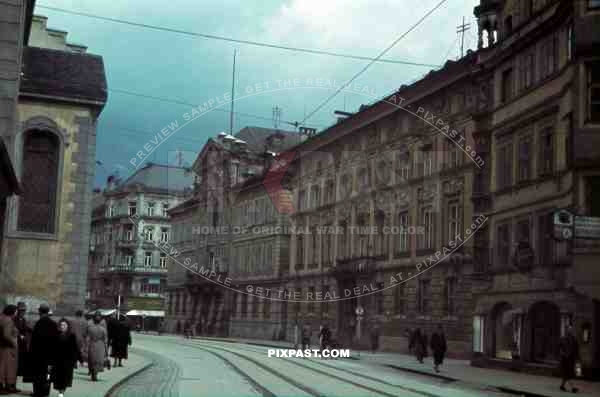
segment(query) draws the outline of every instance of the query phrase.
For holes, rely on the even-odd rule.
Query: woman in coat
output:
[[[114,359],[114,365],[112,366],[118,367],[116,366],[122,367],[122,360],[128,358],[128,346],[132,344],[130,328],[125,318],[126,317],[121,317],[119,322],[115,323],[110,342],[109,343],[111,347],[111,355]]]
[[[16,393],[20,390],[16,388],[17,368],[18,331],[13,320],[16,314],[17,308],[15,305],[7,305],[0,315],[0,394],[5,394]]]
[[[427,349],[426,344],[426,340],[424,336],[418,327],[413,333],[412,344],[412,348],[417,359],[421,363],[423,363],[423,359],[426,355],[426,351]]]
[[[97,374],[103,371],[105,361],[107,358],[107,330],[101,325],[102,317],[99,311],[94,316],[92,324],[88,327],[87,336],[88,367],[90,371],[92,381],[98,381]]]
[[[77,361],[81,362],[82,360],[76,337],[71,330],[68,321],[63,318],[58,322],[59,336],[56,344],[54,362],[52,369],[51,379],[54,384],[54,389],[59,392],[58,396],[63,397],[66,389],[72,386],[74,368]]]
[[[439,367],[443,362],[447,347],[446,340],[442,327],[439,325],[436,331],[435,330],[431,337],[430,346],[433,352],[434,364],[434,368],[436,372],[440,372]]]

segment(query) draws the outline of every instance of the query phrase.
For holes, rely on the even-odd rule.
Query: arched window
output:
[[[55,233],[58,182],[59,154],[59,139],[53,134],[45,131],[33,130],[25,133],[23,141],[22,164],[21,182],[23,191],[20,197],[18,219],[18,231],[51,234]]]

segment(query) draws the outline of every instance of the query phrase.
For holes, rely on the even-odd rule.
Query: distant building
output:
[[[191,191],[194,179],[191,171],[185,168],[148,163],[124,181],[109,177],[105,191],[96,194],[92,220],[90,246],[90,270],[88,280],[89,295],[88,306],[93,309],[107,309],[116,308],[120,296],[121,311],[164,311],[164,298],[169,261],[168,255],[159,249],[159,245],[170,242],[172,238],[172,230],[168,217],[168,210],[180,204]]]
[[[86,53],[85,47],[72,45],[66,41],[66,33],[46,29],[45,18],[32,16],[33,1],[18,1],[0,3],[1,25],[6,23],[9,34],[0,41],[0,53],[15,54],[17,58],[2,63],[1,70],[7,65],[8,75],[0,71],[1,92],[9,94],[8,108],[0,110],[0,133],[12,158],[16,174],[21,184],[21,195],[9,197],[0,260],[0,290],[5,301],[28,301],[30,310],[34,310],[40,302],[48,302],[57,315],[68,314],[83,306],[85,300],[92,192],[95,164],[96,124],[107,98],[107,87],[102,57]]]
[[[239,236],[232,233],[234,226],[240,226],[233,217],[233,207],[240,211],[242,196],[240,190],[246,181],[255,181],[270,166],[275,154],[301,142],[306,137],[294,132],[256,127],[245,127],[233,136],[222,133],[218,137],[209,139],[194,163],[192,168],[198,179],[192,198],[170,211],[174,237],[173,245],[180,253],[179,260],[187,260],[214,271],[225,279],[231,270],[236,271],[232,262],[237,255],[251,256],[250,247],[240,250]],[[167,325],[170,331],[179,331],[186,320],[192,321],[197,333],[229,334],[230,313],[233,308],[231,290],[209,281],[182,266],[176,264],[169,267]],[[228,228],[228,233],[203,232],[202,227],[217,229]]]

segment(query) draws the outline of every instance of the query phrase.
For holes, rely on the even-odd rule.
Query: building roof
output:
[[[103,107],[107,99],[107,85],[103,60],[101,56],[91,54],[70,52],[36,47],[24,47],[23,56],[22,76],[20,86],[20,95],[41,95],[63,100],[84,101],[97,106]]]
[[[0,181],[0,187],[3,189],[0,192],[0,198],[13,194],[20,194],[20,188],[19,183],[12,164],[11,159],[8,152],[3,140],[0,136],[0,175],[4,181]]]
[[[233,136],[246,142],[248,150],[263,153],[267,147],[275,147],[280,150],[284,150],[301,142],[302,135],[298,132],[260,127],[246,126]]]
[[[116,187],[118,191],[130,186],[139,186],[148,190],[161,191],[177,193],[181,193],[191,188],[194,182],[194,173],[188,168],[151,163],[147,163],[147,165],[137,171],[126,180]]]

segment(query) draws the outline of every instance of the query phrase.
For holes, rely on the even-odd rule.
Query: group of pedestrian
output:
[[[0,316],[0,395],[19,393],[17,386],[17,377],[21,375],[23,383],[33,383],[33,397],[45,397],[49,395],[51,386],[59,392],[58,396],[63,397],[65,392],[73,383],[73,373],[78,364],[86,363],[92,381],[98,381],[98,374],[106,368],[110,368],[110,361],[108,357],[108,347],[112,347],[111,356],[115,361],[114,366],[122,366],[122,360],[127,359],[128,347],[132,343],[129,328],[124,317],[119,321],[113,318],[106,322],[99,311],[87,322],[82,311],[77,311],[75,319],[70,320],[62,318],[56,322],[52,319],[49,306],[45,304],[40,305],[38,310],[39,318],[32,326],[25,316],[27,308],[23,301],[15,305],[7,305]]]
[[[429,346],[433,354],[434,370],[439,373],[440,371],[439,366],[443,364],[447,348],[446,338],[442,326],[438,324],[438,326],[431,336]],[[425,332],[418,328],[414,330],[409,330],[409,349],[415,356],[420,363],[423,363],[424,358],[428,357],[428,338]]]

